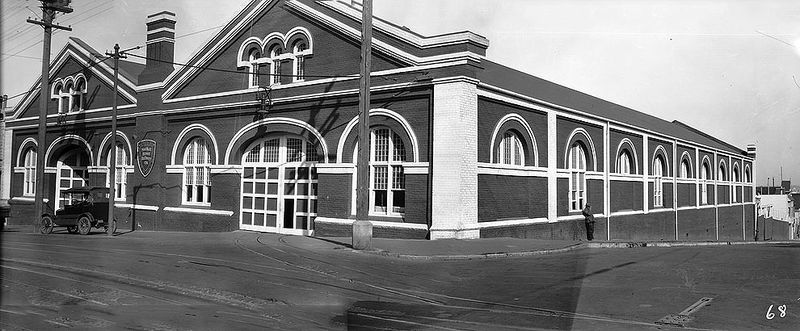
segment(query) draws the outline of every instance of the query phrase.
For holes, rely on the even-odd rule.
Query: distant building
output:
[[[117,185],[118,218],[134,221],[146,230],[215,231],[247,230],[302,235],[348,235],[355,218],[355,197],[361,10],[349,1],[253,0],[185,64],[174,64],[176,14],[164,11],[147,17],[147,59],[144,65],[121,60],[118,145],[111,144],[110,109],[113,94],[110,61],[97,63],[99,52],[75,37],[53,58],[50,75],[47,141],[37,143],[38,85],[15,107],[7,130],[12,159],[3,171],[13,171],[11,190],[13,220],[31,223],[35,182],[43,179],[50,208],[59,208],[58,193],[75,185]],[[755,145],[744,150],[677,121],[669,122],[545,80],[486,59],[489,40],[469,31],[426,37],[376,17],[373,46],[369,214],[376,236],[415,238],[469,238],[507,236],[560,239],[580,236],[581,209],[589,202],[597,217],[596,238],[616,240],[740,240],[753,237],[755,222]],[[32,178],[37,148],[46,148],[46,178]],[[256,96],[268,88],[270,97],[262,103]],[[117,179],[108,179],[109,166],[117,167]],[[109,165],[110,153],[117,154],[117,165]]]

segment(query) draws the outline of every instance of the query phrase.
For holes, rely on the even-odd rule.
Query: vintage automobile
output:
[[[62,192],[61,200],[65,202],[64,206],[56,211],[52,214],[48,213],[42,215],[39,228],[40,233],[45,234],[51,234],[55,226],[66,227],[69,233],[79,233],[83,235],[89,234],[92,228],[98,228],[103,227],[106,232],[110,231],[114,233],[117,227],[116,222],[113,218],[109,220],[108,214],[109,202],[109,188],[105,187],[95,187],[84,186],[80,187],[73,187]]]

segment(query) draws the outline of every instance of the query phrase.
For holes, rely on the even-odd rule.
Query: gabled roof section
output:
[[[746,153],[742,150],[680,122],[672,122],[607,101],[505,66],[485,59],[481,64],[485,68],[477,73],[481,82],[551,104],[609,119],[615,122],[632,126],[680,139],[741,155]]]
[[[341,1],[295,0],[253,0],[190,58],[187,64],[178,68],[165,79],[162,85],[165,89],[161,99],[166,100],[175,96],[185,84],[189,82],[195,74],[208,64],[235,40],[237,36],[250,26],[252,22],[269,10],[282,5],[284,9],[300,15],[311,21],[356,41],[361,39],[361,8]],[[462,32],[426,37],[378,18],[374,18],[373,51],[384,54],[407,66],[421,65],[463,60],[482,61],[488,46],[488,39],[471,32]]]
[[[51,83],[56,78],[55,75],[70,58],[80,63],[85,68],[95,73],[99,78],[112,85],[113,85],[113,65],[102,60],[106,57],[78,38],[74,37],[70,37],[68,42],[53,58],[50,64],[49,78]],[[137,70],[141,71],[143,65],[126,61],[120,61],[120,74],[119,78],[120,86],[119,94],[130,102],[137,103],[135,92]],[[14,107],[9,116],[10,119],[15,119],[20,115],[23,110],[27,109],[32,101],[39,96],[40,91],[41,75],[39,75],[22,100]]]

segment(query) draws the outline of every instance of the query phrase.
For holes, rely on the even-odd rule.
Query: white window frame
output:
[[[519,135],[510,131],[506,131],[504,134],[499,147],[499,153],[498,162],[505,165],[524,166],[524,162],[525,158],[524,151]]]
[[[628,175],[632,174],[632,162],[630,154],[626,150],[622,150],[619,154],[617,158],[617,174],[623,174]]]
[[[370,174],[369,179],[369,211],[368,215],[372,216],[395,217],[401,217],[405,215],[405,209],[407,205],[407,196],[405,197],[402,211],[395,211],[394,200],[394,191],[406,191],[405,184],[405,170],[403,164],[408,158],[405,143],[395,131],[387,127],[378,127],[370,130],[370,165],[369,170]],[[376,130],[388,130],[388,140],[387,161],[376,161]],[[386,167],[386,190],[375,190],[375,176],[377,167]],[[375,191],[386,191],[386,211],[376,211]],[[353,188],[352,192],[353,196],[352,213],[356,214],[355,205],[356,190],[357,182],[354,175],[352,184]],[[395,187],[395,168],[402,181],[402,187]],[[397,141],[403,149],[402,154],[396,154],[395,143]],[[353,157],[357,165],[358,143],[356,143],[354,148]]]
[[[36,175],[37,153],[34,148],[31,148],[26,151],[24,158],[24,183],[23,196],[34,196],[36,189]]]
[[[189,205],[211,206],[210,192],[211,182],[210,176],[211,158],[208,146],[203,138],[197,137],[191,139],[187,144],[184,150],[183,157],[183,165],[184,167],[182,185],[182,204]],[[205,156],[204,160],[200,160],[201,154]],[[202,192],[202,199],[198,198],[200,192]]]
[[[738,195],[738,190],[739,186],[736,184],[740,182],[740,180],[741,180],[738,167],[735,163],[732,169],[732,176],[731,180],[735,183],[731,186],[731,201],[737,203],[739,202]]]
[[[84,110],[84,96],[87,90],[87,84],[86,79],[81,76],[76,79],[72,89],[70,92],[70,112],[78,112]],[[74,109],[73,105],[76,103],[75,97],[77,100],[77,109]],[[83,83],[83,89],[78,89],[82,81]]]
[[[700,179],[701,187],[701,205],[708,205],[708,194],[707,196],[708,185],[710,182],[710,167],[707,162],[703,162],[701,169],[701,181]]]
[[[585,179],[587,165],[586,152],[582,146],[576,143],[572,145],[569,151],[567,161],[568,162],[567,166],[570,173],[569,180],[569,186],[568,195],[569,203],[569,211],[574,212],[582,210],[585,204],[586,198],[586,177]]]
[[[260,65],[263,61],[261,58],[260,50],[259,52],[257,49],[251,49],[248,58],[249,67],[248,68],[249,73],[248,77],[248,81],[249,87],[259,87],[259,76],[258,76]]]
[[[282,56],[283,52],[283,48],[280,46],[274,46],[270,51],[270,85],[281,85],[281,62],[285,56]]]
[[[689,161],[687,159],[683,159],[681,162],[681,178],[690,178],[690,175],[689,175],[691,172]]]
[[[652,175],[654,184],[653,191],[653,207],[663,207],[663,187],[664,165],[665,161],[659,155],[654,159],[653,166],[653,173]]]
[[[304,38],[295,42],[293,46],[293,50],[292,54],[294,58],[293,65],[293,77],[292,81],[294,82],[305,81],[305,58],[308,53],[308,43]],[[303,45],[306,47],[301,49],[299,45]]]
[[[118,144],[115,149],[109,149],[106,159],[106,165],[108,168],[106,175],[106,186],[111,188],[110,169],[111,155],[112,151],[116,152],[115,183],[117,185],[115,188],[115,201],[125,201],[126,199],[127,174],[126,170],[127,166],[127,152],[120,143]]]

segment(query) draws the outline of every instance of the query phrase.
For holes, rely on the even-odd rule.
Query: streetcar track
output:
[[[108,304],[101,302],[88,298],[59,291],[45,288],[31,284],[26,283],[7,279],[3,279],[3,281],[17,284],[34,288],[39,289],[39,290],[56,294],[67,297],[84,301],[92,303],[103,306],[109,306]]]
[[[173,300],[156,297],[142,293],[138,293],[115,287],[107,285],[100,284],[95,282],[88,282],[77,279],[60,276],[53,275],[31,270],[29,269],[15,267],[11,267],[7,265],[0,265],[0,267],[25,272],[27,272],[44,276],[56,278],[90,285],[95,286],[100,286],[110,290],[115,290],[135,295],[146,297],[173,304],[178,305],[188,305],[188,304]]]

